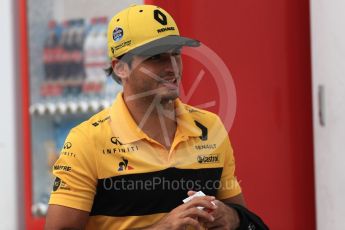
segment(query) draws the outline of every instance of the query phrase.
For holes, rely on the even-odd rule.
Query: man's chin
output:
[[[168,92],[166,92],[160,95],[161,99],[162,102],[167,101],[174,100],[178,98],[179,97],[179,93],[177,89],[176,91]]]

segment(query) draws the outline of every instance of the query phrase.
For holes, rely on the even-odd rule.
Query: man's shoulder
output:
[[[182,103],[183,106],[185,110],[193,119],[206,122],[211,122],[220,121],[219,116],[216,114],[212,112],[202,109],[192,106],[191,105]]]
[[[95,114],[88,119],[78,125],[74,127],[71,131],[77,131],[82,132],[89,135],[92,134],[94,134],[100,132],[104,127],[108,125],[108,123],[110,120],[109,108],[106,108],[101,111]]]

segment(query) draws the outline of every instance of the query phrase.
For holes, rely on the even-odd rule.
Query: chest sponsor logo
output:
[[[101,119],[93,123],[91,124],[96,127],[102,123],[110,119],[110,116],[107,117],[103,119]]]
[[[118,137],[112,137],[110,140],[112,144],[116,145],[116,147],[110,148],[106,148],[102,150],[103,154],[110,154],[123,153],[127,153],[134,152],[139,150],[139,147],[136,145],[126,145],[121,142]]]
[[[219,156],[216,154],[213,154],[209,155],[199,155],[197,158],[197,162],[201,164],[212,163],[218,163],[219,161]]]
[[[139,150],[138,146],[127,146],[129,147],[125,147],[109,148],[103,149],[103,154],[110,154],[123,153],[127,153],[134,152]]]
[[[190,113],[198,112],[199,113],[206,114],[196,109],[188,107],[186,107],[186,110]]]
[[[118,137],[113,137],[110,139],[113,144],[118,145],[123,145],[121,141],[119,141]]]
[[[215,149],[217,148],[216,144],[204,144],[200,145],[196,145],[194,146],[196,150],[203,150],[207,149],[205,150]]]
[[[135,169],[133,167],[129,165],[129,162],[126,158],[122,157],[122,161],[120,162],[119,163],[117,172],[118,171],[123,171]]]
[[[201,136],[199,137],[202,141],[206,141],[208,138],[208,129],[207,127],[203,125],[199,122],[195,120],[196,121],[194,121],[196,125],[201,131]]]

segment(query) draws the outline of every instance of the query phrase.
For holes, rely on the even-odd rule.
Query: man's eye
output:
[[[173,50],[172,55],[175,56],[181,55],[181,49],[175,49],[177,50]]]
[[[174,52],[173,51],[172,56],[177,56],[181,55],[181,52]]]
[[[151,60],[157,60],[161,58],[161,55],[159,54],[152,56],[147,59]]]

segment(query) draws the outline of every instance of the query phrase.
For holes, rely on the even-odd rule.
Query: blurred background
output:
[[[1,64],[0,104],[3,109],[0,115],[0,171],[2,176],[0,194],[0,229],[42,229],[52,183],[51,166],[57,158],[69,129],[109,105],[121,87],[105,75],[103,69],[108,65],[106,35],[107,22],[116,13],[132,4],[156,4],[171,13],[178,25],[181,34],[200,40],[221,58],[231,72],[236,92],[236,112],[234,122],[229,133],[235,153],[237,172],[248,206],[265,220],[271,229],[284,230],[345,229],[345,223],[342,219],[345,212],[345,156],[344,152],[345,146],[345,30],[345,2],[341,0],[279,0],[245,1],[223,0],[216,1],[200,0],[182,1],[144,0],[101,1],[87,0],[0,0],[1,34],[0,38]],[[218,113],[222,113],[222,98],[217,86],[217,77],[213,71],[185,55],[183,87],[187,90],[192,87],[199,72],[204,71],[204,77],[187,103],[197,105],[212,100],[218,102],[206,109]]]

